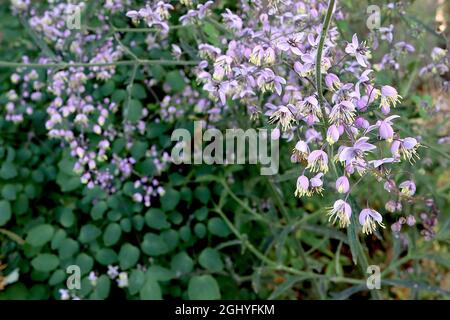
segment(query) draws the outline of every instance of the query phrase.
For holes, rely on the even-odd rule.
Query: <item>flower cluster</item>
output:
[[[372,63],[372,50],[379,44],[361,41],[356,34],[350,39],[342,39],[333,22],[325,35],[323,21],[326,11],[332,9],[334,19],[342,19],[343,15],[339,6],[328,8],[328,2],[323,0],[301,1],[240,1],[234,11],[225,8],[220,14],[220,32],[199,33],[196,56],[201,59],[196,66],[178,73],[183,89],[174,92],[154,74],[154,70],[143,65],[143,73],[151,77],[143,81],[157,102],[157,119],[151,117],[147,108],[138,108],[137,119],[117,121],[130,108],[132,83],[127,88],[128,96],[117,101],[107,95],[99,99],[91,94],[91,89],[100,90],[116,75],[116,62],[125,57],[136,59],[135,54],[121,43],[119,34],[103,34],[109,24],[108,13],[120,13],[136,26],[143,23],[153,31],[146,35],[147,50],[164,50],[177,60],[194,53],[187,43],[169,43],[170,13],[174,10],[183,10],[178,27],[196,27],[215,16],[215,2],[198,3],[183,1],[175,5],[164,1],[148,1],[145,6],[130,11],[127,1],[108,1],[97,17],[105,26],[73,33],[66,28],[64,15],[76,9],[84,9],[83,4],[56,4],[46,11],[38,14],[27,1],[13,1],[14,12],[27,16],[30,25],[51,46],[55,56],[47,55],[40,58],[40,63],[81,61],[90,65],[50,71],[41,76],[34,70],[19,68],[10,79],[18,88],[8,93],[7,119],[16,122],[24,121],[24,115],[34,112],[27,102],[43,99],[41,89],[45,88],[44,75],[49,80],[45,94],[49,98],[47,127],[50,137],[58,139],[69,148],[82,182],[91,188],[97,185],[112,192],[116,191],[115,181],[133,180],[133,200],[151,206],[151,198],[164,194],[164,189],[154,177],[135,176],[136,160],[130,153],[136,139],[143,137],[147,123],[172,122],[190,111],[213,123],[225,118],[242,106],[255,126],[273,128],[272,138],[295,144],[291,159],[299,171],[294,195],[301,198],[323,193],[331,183],[341,195],[329,210],[329,219],[343,227],[350,226],[354,209],[348,199],[356,180],[373,177],[384,185],[387,191],[397,188],[390,168],[403,160],[414,162],[418,157],[419,140],[414,137],[402,137],[394,128],[400,117],[394,113],[402,98],[394,86],[377,84],[374,72],[391,66],[397,70],[400,55],[415,51],[414,47],[407,42],[395,42],[392,50],[377,64]],[[369,206],[358,213],[363,233],[369,234],[384,226],[382,215]],[[170,160],[167,153],[151,145],[144,157],[151,159],[157,175],[165,170]],[[435,72],[441,73],[448,70],[446,50],[436,49],[432,53],[433,64],[424,68],[420,73]],[[380,28],[377,40],[394,43],[393,26]],[[408,181],[398,186],[405,198],[415,194],[414,182]],[[398,211],[398,201],[385,206],[388,212]],[[162,99],[151,88],[158,84],[165,93]],[[189,80],[192,76],[203,89],[203,96]],[[122,149],[111,145],[119,138],[122,142]],[[83,48],[101,41],[88,52]],[[131,40],[130,47],[138,46]],[[126,150],[121,155],[116,149]],[[70,36],[70,44],[65,40]]]
[[[17,68],[10,79],[15,88],[8,92],[5,119],[15,123],[21,123],[34,113],[34,106],[44,103],[48,115],[45,125],[50,138],[59,140],[62,146],[67,148],[74,161],[73,171],[79,175],[81,182],[89,188],[100,187],[111,193],[117,192],[120,186],[129,181],[135,189],[129,195],[136,202],[150,207],[153,199],[165,193],[157,177],[167,169],[169,161],[169,155],[155,145],[151,145],[138,156],[154,169],[152,175],[148,176],[136,173],[136,167],[138,159],[134,158],[136,146],[144,139],[147,123],[150,117],[149,110],[145,108],[133,120],[123,119],[123,109],[129,107],[130,99],[125,90],[123,95],[116,98],[110,94],[115,89],[108,89],[113,83],[113,77],[117,75],[117,67],[116,62],[124,58],[129,52],[122,43],[119,34],[104,33],[110,28],[110,14],[121,14],[126,21],[125,10],[131,1],[115,0],[108,0],[103,7],[96,12],[96,19],[103,23],[98,27],[83,26],[80,30],[69,29],[67,22],[69,15],[86,10],[84,1],[77,4],[58,2],[48,5],[44,11],[39,10],[28,1],[12,1],[13,12],[21,16],[43,42],[47,48],[37,60],[38,64],[56,64],[61,62],[79,65],[66,68],[35,69],[26,67]],[[169,45],[160,40],[167,38],[169,11],[174,7],[162,1],[151,3],[139,10],[139,18],[145,20],[147,25],[159,29],[154,32],[153,42],[159,43],[159,47]],[[166,113],[161,112],[162,119],[181,115],[172,110],[188,99],[191,91],[186,90],[177,98],[174,94],[167,102]],[[22,63],[29,64],[33,61],[24,55]],[[150,91],[155,82],[149,79],[146,83]],[[110,93],[98,95],[103,90],[108,90]],[[147,66],[145,72],[150,73]]]
[[[308,197],[317,193],[321,194],[328,183],[323,180],[334,179],[337,191],[343,195],[343,199],[338,199],[329,211],[330,220],[338,222],[342,228],[351,225],[352,208],[347,200],[352,190],[350,181],[375,176],[377,181],[392,181],[389,167],[404,159],[413,162],[418,156],[419,141],[412,137],[402,138],[394,129],[398,115],[392,114],[402,99],[396,89],[389,85],[377,85],[374,80],[374,70],[384,66],[372,66],[370,49],[368,44],[359,40],[356,34],[346,43],[340,38],[336,28],[331,26],[327,34],[322,49],[323,55],[318,59],[322,22],[327,6],[326,1],[296,1],[274,2],[267,7],[257,1],[251,5],[242,0],[238,16],[228,11],[222,14],[223,24],[228,28],[227,32],[220,40],[221,46],[203,42],[198,48],[204,60],[200,63],[197,78],[211,99],[219,105],[224,115],[228,110],[230,101],[246,106],[252,120],[273,128],[275,133],[272,137],[296,142],[292,157],[293,162],[304,166],[296,184],[295,197]],[[384,227],[382,214],[367,206],[360,212],[358,220],[364,233],[369,234],[375,232],[378,226]],[[325,91],[318,92],[315,84],[316,61],[320,61],[320,71],[325,83]],[[381,40],[393,42],[392,27],[381,30]],[[409,52],[415,49],[406,43],[397,43],[394,48],[399,52]],[[410,197],[415,189],[412,182],[398,186]],[[342,15],[337,6],[334,12],[335,19],[339,19]],[[387,158],[384,150],[391,150]]]

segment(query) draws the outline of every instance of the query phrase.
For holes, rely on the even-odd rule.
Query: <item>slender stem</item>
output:
[[[319,45],[317,50],[316,65],[316,85],[318,96],[319,103],[321,107],[324,120],[326,119],[325,109],[323,105],[323,101],[324,99],[322,89],[322,80],[321,65],[323,49],[325,41],[331,21],[335,3],[335,0],[329,0],[328,6],[321,33],[320,38]]]
[[[244,202],[232,191],[224,180],[220,180],[221,185],[222,184],[226,191],[239,205],[253,216],[254,216],[257,221],[260,221],[270,225],[270,222],[266,220],[263,216],[259,214],[252,209]]]
[[[297,275],[304,276],[310,278],[322,279],[326,279],[332,282],[339,283],[364,284],[364,280],[353,279],[342,277],[330,277],[326,275],[318,274],[311,272],[307,272],[301,271],[297,269],[283,265],[281,265],[267,257],[250,243],[246,237],[242,235],[219,207],[216,207],[214,210],[221,216],[230,229],[247,249],[251,252],[259,259],[263,262],[267,264],[268,268],[286,272]]]
[[[20,236],[13,232],[2,228],[0,228],[0,233],[5,235],[19,244],[22,245],[25,243],[25,240],[20,237]]]

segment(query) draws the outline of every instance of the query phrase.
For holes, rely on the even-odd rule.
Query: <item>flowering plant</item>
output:
[[[287,1],[146,1],[117,0],[34,3],[27,0],[13,0],[2,13],[11,24],[8,41],[18,34],[26,35],[28,50],[17,53],[18,41],[0,55],[0,67],[7,80],[1,86],[2,165],[0,171],[2,194],[0,224],[0,235],[15,245],[2,247],[1,256],[6,256],[10,274],[21,276],[32,269],[33,294],[64,299],[102,299],[114,294],[145,299],[172,297],[195,299],[230,297],[243,288],[242,298],[345,297],[356,293],[374,298],[390,297],[389,291],[368,291],[361,276],[371,264],[382,265],[385,284],[415,288],[417,277],[393,274],[395,268],[417,260],[432,245],[445,240],[448,215],[441,215],[440,206],[448,207],[444,187],[433,193],[437,173],[450,157],[442,147],[449,133],[438,133],[437,143],[413,126],[411,120],[428,113],[422,104],[431,98],[448,113],[442,98],[448,87],[448,51],[439,41],[430,53],[431,60],[404,60],[424,48],[410,39],[398,41],[396,18],[413,30],[407,9],[400,3],[383,6],[382,11],[390,21],[374,29],[349,27],[356,11],[344,1],[329,0]],[[171,156],[172,147],[192,141],[174,143],[172,130],[193,133],[194,152],[198,150],[196,120],[211,132],[234,129],[270,129],[270,140],[280,142],[280,169],[274,176],[255,175],[252,164],[233,163],[240,146],[230,151],[225,165],[179,164]],[[81,288],[64,287],[65,269],[69,266],[81,267]],[[421,96],[421,85],[431,80],[439,84],[438,98]],[[311,284],[311,290],[301,290],[288,278],[298,276]],[[430,285],[424,294],[449,295],[437,285]],[[442,164],[427,168],[425,164],[439,153]],[[415,78],[401,81],[412,67]],[[48,282],[51,288],[43,288],[33,282]],[[426,169],[434,177],[423,183]],[[236,246],[247,252],[243,258]],[[444,226],[437,228],[438,215]],[[31,210],[38,207],[38,218]]]

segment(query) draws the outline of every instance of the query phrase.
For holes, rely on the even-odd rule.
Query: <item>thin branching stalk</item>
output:
[[[335,0],[329,0],[328,6],[321,33],[320,35],[320,39],[317,51],[316,62],[316,71],[315,69],[316,77],[316,86],[318,94],[318,98],[322,111],[323,117],[326,123],[326,116],[325,109],[323,105],[324,97],[323,98],[322,80],[321,65],[323,49],[325,41],[331,21],[334,9],[335,4]]]

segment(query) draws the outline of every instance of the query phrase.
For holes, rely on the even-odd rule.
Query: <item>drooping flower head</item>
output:
[[[269,119],[269,124],[278,123],[280,124],[283,131],[286,131],[291,128],[293,120],[294,121],[295,120],[291,110],[288,107],[284,106],[279,106],[277,110],[273,112]]]
[[[420,146],[420,142],[419,144],[416,139],[411,137],[407,137],[409,138],[394,140],[391,146],[391,152],[394,157],[399,158],[402,156],[406,161],[406,159],[411,163],[415,162],[415,158],[419,158],[417,151],[417,150]]]
[[[339,89],[342,85],[341,81],[340,80],[336,75],[332,73],[328,73],[325,77],[325,83],[328,88],[332,91],[335,91]]]
[[[340,200],[335,201],[333,207],[328,210],[329,221],[332,221],[333,225],[337,221],[339,221],[339,227],[344,228],[350,225],[350,220],[352,212],[350,205],[343,200],[339,199]]]
[[[328,172],[328,156],[324,151],[320,150],[313,150],[309,155],[307,160],[308,162],[307,169],[309,169],[313,172],[316,172],[321,171],[324,173]]]
[[[323,180],[322,182],[323,173],[318,173],[317,175],[310,179],[311,193],[313,193],[315,192],[322,195],[323,187]]]
[[[354,104],[349,101],[343,101],[333,107],[329,116],[329,122],[337,125],[346,124],[350,124],[354,122],[355,109]]]
[[[333,124],[333,125],[330,126],[327,131],[327,137],[326,139],[329,144],[332,145],[338,141],[339,140],[340,134],[339,130],[337,126]]]
[[[300,162],[306,160],[309,154],[309,147],[307,143],[305,141],[301,140],[297,142],[293,150],[293,152],[292,156],[294,161],[296,162]]]
[[[294,193],[295,196],[297,197],[310,196],[309,186],[310,184],[309,180],[306,176],[302,175],[297,180],[296,189]]]
[[[359,223],[363,226],[362,230],[364,234],[371,234],[376,231],[377,227],[377,222],[380,227],[385,228],[384,224],[382,222],[382,217],[380,213],[375,210],[370,208],[366,208],[361,211],[359,215]]]
[[[340,176],[336,181],[336,188],[339,193],[346,193],[349,191],[350,187],[349,181],[347,177],[345,176]]]
[[[381,87],[381,109],[384,114],[388,114],[390,111],[390,107],[395,107],[402,97],[398,94],[397,90],[390,86],[386,85]]]
[[[410,180],[408,180],[401,183],[400,183],[399,187],[403,195],[404,194],[407,196],[412,196],[414,195],[416,190],[416,186],[414,182]]]

